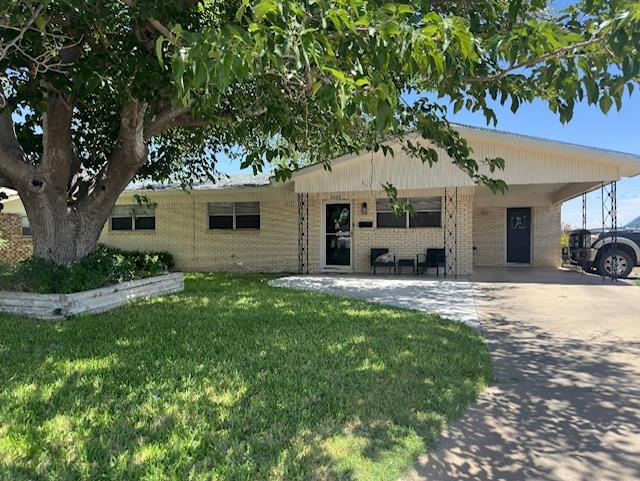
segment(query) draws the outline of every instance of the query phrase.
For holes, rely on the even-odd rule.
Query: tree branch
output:
[[[160,133],[171,128],[205,127],[215,125],[216,120],[228,119],[230,119],[235,115],[254,117],[260,116],[267,112],[267,107],[261,107],[254,110],[245,111],[240,113],[236,113],[229,111],[221,112],[215,120],[203,119],[194,118],[189,109],[185,108],[169,109],[159,113],[152,121],[145,131],[145,139],[148,140]]]
[[[25,34],[31,27],[44,8],[44,4],[40,4],[33,12],[33,13],[29,19],[18,31],[15,37],[4,46],[0,49],[0,60],[4,59],[8,55],[10,50],[18,45],[21,41]]]
[[[71,128],[73,117],[73,106],[64,99],[60,94],[50,91],[47,111],[43,116],[42,128],[43,132],[43,151],[42,160],[38,165],[38,172],[45,172],[48,179],[55,184],[55,188],[68,194],[75,177],[81,167],[82,163],[73,142]]]
[[[177,45],[178,41],[174,34],[161,22],[153,17],[149,17],[147,20],[151,26],[169,40],[173,45]],[[131,8],[135,8],[136,2],[133,0],[119,0],[124,4]]]
[[[103,215],[102,209],[110,209],[117,198],[147,159],[147,148],[144,136],[144,121],[147,105],[136,100],[131,100],[123,106],[121,114],[120,129],[115,148],[108,160],[97,175],[95,183],[91,192],[87,198],[94,202],[85,203],[85,209],[91,209],[96,216]]]
[[[490,75],[475,77],[463,77],[464,82],[489,82],[499,80],[507,76],[512,72],[523,68],[532,67],[538,64],[552,59],[564,57],[572,53],[577,49],[587,48],[588,47],[602,42],[606,40],[606,36],[598,36],[591,39],[566,46],[520,63],[499,71]]]
[[[18,184],[30,174],[33,169],[33,165],[26,162],[24,152],[18,141],[16,136],[14,123],[11,117],[11,110],[8,106],[5,97],[0,94],[0,103],[2,110],[0,113],[0,173],[6,176],[14,186]]]
[[[174,126],[173,124],[175,119],[183,115],[189,115],[189,108],[168,108],[153,116],[153,117],[145,129],[145,139],[148,140],[159,133]]]

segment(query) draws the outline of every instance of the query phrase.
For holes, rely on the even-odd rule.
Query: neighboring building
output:
[[[505,194],[493,194],[485,186],[477,186],[440,151],[440,161],[431,168],[405,154],[394,144],[395,158],[370,152],[333,159],[331,172],[316,164],[299,170],[285,184],[272,181],[266,176],[235,175],[213,184],[200,184],[188,193],[173,185],[157,185],[153,191],[136,184],[122,194],[102,234],[101,242],[126,249],[165,250],[175,255],[177,269],[196,271],[322,272],[327,271],[369,272],[370,248],[387,248],[398,258],[412,258],[430,248],[446,248],[450,273],[468,275],[475,266],[505,266],[510,265],[557,266],[561,263],[560,240],[560,203],[617,179],[640,174],[640,157],[632,155],[489,130],[459,126],[459,130],[472,147],[476,158],[504,157],[506,169],[492,174],[506,181],[510,190]],[[9,245],[0,251],[0,258],[22,258],[28,238],[28,226],[18,197],[5,200],[0,232],[10,227]],[[395,217],[380,185],[391,182],[416,209],[416,215]],[[133,194],[146,194],[156,205],[154,209],[135,206]]]

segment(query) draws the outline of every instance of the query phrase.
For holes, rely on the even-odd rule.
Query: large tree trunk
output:
[[[70,265],[80,260],[95,250],[102,228],[108,217],[108,210],[99,217],[89,216],[85,209],[67,205],[66,192],[61,194],[52,189],[46,189],[40,193],[19,191],[32,228],[33,250],[33,255],[61,265]]]
[[[71,136],[72,109],[60,97],[53,97],[49,102],[47,114],[43,118],[43,156],[38,164],[29,164],[15,154],[21,151],[11,124],[11,132],[6,128],[10,119],[5,112],[0,119],[0,172],[5,173],[20,195],[32,228],[34,255],[61,265],[69,265],[79,261],[95,250],[102,229],[109,216],[118,197],[145,161],[147,156],[146,139],[144,135],[144,117],[147,105],[132,101],[122,108],[120,130],[116,145],[109,159],[98,173],[93,176],[82,175],[82,165],[75,152]]]

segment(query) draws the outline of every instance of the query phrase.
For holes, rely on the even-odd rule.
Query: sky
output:
[[[572,121],[564,125],[559,121],[557,115],[550,111],[544,102],[537,101],[531,104],[524,104],[514,115],[509,108],[493,104],[498,120],[497,130],[540,137],[640,155],[640,94],[636,92],[632,97],[626,96],[620,113],[613,107],[606,116],[597,107],[584,104],[577,104]],[[618,182],[618,225],[623,225],[640,216],[640,176],[630,179],[624,179]],[[601,199],[600,190],[587,194],[587,227],[598,227],[602,226],[601,215]],[[564,203],[562,207],[562,221],[576,227],[582,226],[582,202],[580,197]],[[484,117],[480,112],[472,113],[463,109],[457,114],[448,116],[450,121],[480,127],[487,127]],[[223,160],[219,164],[220,170],[228,173],[239,172],[239,163]]]

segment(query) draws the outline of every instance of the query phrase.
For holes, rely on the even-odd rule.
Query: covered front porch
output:
[[[410,214],[396,218],[389,212],[387,196],[383,190],[325,193],[299,193],[299,273],[372,273],[372,252],[386,248],[393,260],[387,269],[380,267],[379,272],[393,273],[400,269],[404,273],[416,273],[418,260],[423,260],[428,250],[438,250],[444,255],[437,271],[442,277],[453,278],[470,276],[477,267],[513,266],[558,267],[561,263],[561,230],[560,207],[565,196],[599,187],[599,183],[514,184],[503,194],[495,194],[484,187],[457,187],[398,190],[399,198],[414,206],[416,222]]]
[[[428,168],[405,152],[398,143],[391,145],[396,155],[387,157],[381,152],[363,152],[331,160],[331,173],[320,164],[303,168],[292,176],[290,187],[299,197],[300,272],[314,273],[332,271],[369,273],[371,248],[386,248],[392,254],[406,262],[430,248],[445,249],[447,277],[469,276],[476,267],[515,265],[555,267],[561,263],[560,234],[561,230],[560,207],[564,201],[616,181],[622,176],[637,172],[634,160],[622,154],[498,132],[459,126],[459,130],[465,136],[477,159],[500,158],[505,160],[505,169],[491,171],[485,163],[479,162],[477,173],[505,181],[508,192],[495,194],[485,187],[476,185],[471,177],[450,161],[446,153],[437,149],[440,160]],[[420,205],[438,205],[439,223],[411,225],[410,219],[394,226],[392,220],[381,226],[381,200],[388,196],[381,186],[391,184],[401,200]],[[349,228],[332,231],[327,222],[327,208],[332,205],[349,214]],[[434,210],[421,209],[421,221],[435,215]],[[327,246],[350,247],[339,253],[327,252]]]

